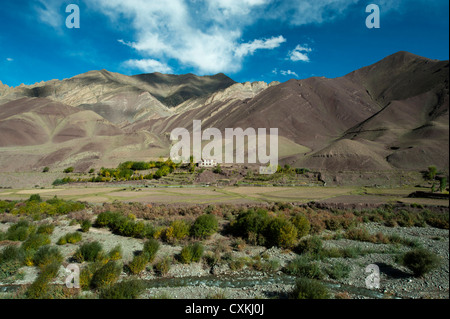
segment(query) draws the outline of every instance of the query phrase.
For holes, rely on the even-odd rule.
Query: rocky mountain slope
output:
[[[315,77],[303,80],[293,80],[283,83],[237,83],[223,74],[212,76],[145,74],[131,77],[103,70],[89,72],[69,79],[13,88],[0,84],[0,171],[40,170],[44,166],[59,168],[71,165],[81,170],[91,167],[114,166],[126,160],[148,160],[168,155],[171,143],[168,137],[173,128],[183,127],[191,130],[193,120],[202,120],[202,128],[214,127],[223,130],[227,128],[279,128],[280,161],[295,166],[338,171],[353,170],[375,171],[400,169],[419,170],[433,164],[448,172],[449,120],[449,78],[448,61],[436,61],[400,51],[375,64],[353,72],[341,78],[331,79]]]

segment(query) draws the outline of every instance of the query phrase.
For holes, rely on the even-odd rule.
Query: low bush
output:
[[[121,245],[118,245],[112,249],[109,253],[108,255],[110,259],[111,260],[116,261],[122,259],[123,253]]]
[[[198,262],[200,261],[202,257],[204,252],[204,248],[202,244],[200,243],[193,243],[195,244],[185,246],[180,253],[179,258],[180,262],[184,264],[189,264],[193,262]]]
[[[265,232],[266,236],[265,237],[269,246],[277,246],[283,248],[290,248],[294,247],[297,241],[297,237],[298,233],[297,228],[288,220],[281,217],[271,219],[269,223]]]
[[[39,194],[34,194],[32,195],[31,195],[28,201],[31,202],[33,201],[38,202],[42,202],[42,200]]]
[[[291,298],[296,299],[329,299],[330,295],[327,287],[320,282],[319,281],[305,278],[301,278],[296,281],[295,289],[291,293]]]
[[[143,252],[143,253],[146,257],[148,261],[149,262],[153,262],[154,258],[155,258],[158,251],[160,247],[160,245],[158,241],[154,239],[150,239],[144,243]]]
[[[170,226],[165,230],[164,235],[163,237],[166,242],[171,243],[175,243],[179,241],[184,239],[189,236],[190,228],[190,227],[185,221],[181,220],[177,220],[173,222],[172,222]]]
[[[56,247],[48,246],[44,246],[40,248],[39,248],[33,257],[33,264],[40,267],[44,267],[50,264],[55,263],[60,263],[63,261],[63,257],[58,248]]]
[[[167,257],[165,258],[164,258],[155,264],[154,268],[157,273],[162,276],[163,276],[167,275],[170,270],[170,269],[172,262],[172,258],[168,257]]]
[[[329,277],[333,279],[338,280],[344,279],[348,277],[350,273],[351,269],[348,265],[341,263],[336,263],[326,269],[326,272]]]
[[[299,213],[300,214],[297,214],[293,217],[291,219],[292,224],[296,227],[297,231],[297,238],[299,238],[299,239],[308,235],[310,231],[311,227],[309,220],[303,214]]]
[[[81,224],[81,228],[82,232],[86,232],[85,233],[89,231],[92,225],[90,221],[88,220],[83,220]]]
[[[75,244],[81,241],[82,240],[82,236],[81,233],[77,232],[73,232],[75,233],[69,233],[64,236],[63,236],[58,240],[57,245],[64,245],[68,243],[71,244]]]
[[[317,236],[313,236],[299,242],[299,243],[296,249],[300,254],[308,254],[314,256],[314,255],[318,255],[322,252],[323,248],[323,242],[321,238]]]
[[[90,289],[91,288],[91,284],[94,273],[102,267],[104,266],[104,263],[100,262],[94,262],[88,264],[84,267],[81,269],[80,276],[80,283],[81,289],[86,291]]]
[[[103,299],[113,300],[114,299],[137,299],[141,293],[145,290],[145,286],[143,282],[135,279],[130,279],[132,280],[123,281],[115,284],[109,287],[102,289],[100,293],[100,298]]]
[[[127,265],[127,267],[130,273],[135,275],[139,274],[146,269],[147,266],[149,262],[148,257],[144,254],[140,254],[136,256],[135,255],[132,261]]]
[[[142,221],[135,221],[131,214],[127,217],[120,213],[107,211],[99,214],[97,217],[95,224],[96,227],[107,227],[116,234],[128,237],[139,238],[149,238],[153,236],[154,231],[153,227],[149,224]]]
[[[437,255],[425,249],[421,248],[418,248],[406,253],[402,256],[400,260],[401,264],[411,270],[416,277],[422,277],[422,276],[438,267],[440,263],[440,260]]]
[[[35,227],[32,225],[27,221],[19,221],[18,223],[11,225],[8,229],[6,233],[6,239],[12,241],[25,241],[29,236],[35,232]]]
[[[23,242],[21,247],[26,251],[34,251],[43,246],[48,245],[51,243],[50,238],[47,234],[32,234],[27,240]]]
[[[60,266],[60,263],[53,263],[44,267],[41,272],[36,279],[28,288],[25,293],[25,297],[29,299],[47,299],[48,295],[50,291],[50,283],[58,274]]]
[[[236,219],[232,224],[232,228],[234,235],[243,238],[247,238],[250,233],[258,234],[262,234],[264,233],[269,222],[269,218],[267,210],[261,209],[250,209],[239,214]]]
[[[53,234],[55,227],[53,224],[43,224],[38,227],[37,232],[39,234],[45,234],[49,235]]]
[[[103,250],[102,246],[99,242],[95,241],[96,242],[87,243],[83,244],[75,253],[73,257],[73,259],[77,262],[81,263],[85,261],[94,262],[92,261],[97,261],[101,259]]]
[[[12,278],[23,265],[23,263],[19,260],[15,259],[11,259],[9,260],[5,260],[0,263],[0,280],[6,280],[4,279]]]
[[[0,256],[0,263],[7,262],[7,261],[16,260],[22,262],[24,261],[25,255],[24,251],[20,248],[14,245],[11,245],[7,246],[1,251]]]
[[[122,270],[122,268],[116,261],[110,261],[94,273],[91,283],[91,287],[95,289],[101,289],[113,284],[118,280]]]
[[[218,223],[217,219],[214,215],[210,214],[206,214],[206,215],[199,216],[195,221],[191,228],[190,232],[193,237],[203,239],[208,237],[212,235],[217,232],[218,228]]]
[[[296,276],[308,278],[313,279],[323,279],[324,276],[320,268],[317,263],[313,262],[308,258],[304,256],[299,256],[292,261],[285,267],[284,271],[288,274]]]
[[[376,240],[374,236],[369,233],[367,229],[363,228],[355,228],[348,230],[345,234],[345,238],[351,240],[366,242],[376,242]]]

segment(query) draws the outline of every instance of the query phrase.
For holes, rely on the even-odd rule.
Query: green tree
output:
[[[66,173],[73,173],[74,172],[74,168],[72,167],[70,167],[66,169],[65,168],[64,173],[68,174]]]

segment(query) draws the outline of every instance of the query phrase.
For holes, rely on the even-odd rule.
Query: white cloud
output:
[[[11,62],[15,61],[14,60],[13,58],[6,58],[6,61]]]
[[[144,59],[140,60],[132,59],[125,62],[124,61],[124,66],[134,69],[137,69],[146,73],[152,73],[156,72],[165,73],[170,73],[174,71],[168,66],[156,60],[150,59]]]
[[[236,56],[241,57],[254,54],[255,51],[261,49],[273,49],[278,48],[281,44],[286,42],[286,40],[283,36],[279,36],[277,37],[273,37],[269,39],[264,39],[262,40],[258,39],[248,43],[244,43],[238,46],[235,52]]]
[[[310,62],[310,57],[309,59],[308,53],[312,52],[312,49],[305,45],[297,45],[297,46],[294,50],[290,51],[288,57],[291,61],[295,62],[299,61],[306,62]]]
[[[135,49],[145,59],[154,59],[166,63],[170,60],[176,60],[181,66],[195,69],[198,74],[208,74],[222,72],[236,72],[241,70],[245,57],[253,54],[258,50],[269,50],[277,48],[287,40],[283,36],[277,36],[267,39],[256,39],[243,44],[241,40],[244,27],[253,23],[257,16],[250,14],[255,10],[260,10],[272,0],[205,0],[201,1],[185,0],[157,1],[135,0],[93,0],[94,7],[110,17],[115,22],[128,23],[133,33],[131,39],[120,39],[119,42]]]
[[[280,73],[284,76],[288,76],[293,75],[293,76],[298,78],[299,76],[296,72],[289,70],[281,70]]]
[[[136,50],[143,60],[148,59],[160,61],[163,65],[175,60],[180,67],[193,68],[197,74],[208,74],[222,72],[239,72],[246,58],[259,50],[272,50],[281,46],[287,40],[280,34],[264,39],[250,39],[244,43],[242,39],[246,28],[262,20],[295,26],[326,23],[345,16],[354,4],[362,4],[363,0],[212,0],[167,0],[163,1],[147,0],[92,0],[86,3],[90,9],[97,10],[109,17],[117,25],[126,25],[130,33],[119,42]],[[309,62],[309,48],[300,46],[290,52],[289,60]],[[407,0],[389,0],[395,3]],[[388,0],[377,0],[383,3],[389,3]],[[58,0],[38,0],[44,2]]]

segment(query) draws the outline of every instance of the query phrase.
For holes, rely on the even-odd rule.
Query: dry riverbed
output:
[[[172,264],[168,273],[163,276],[157,274],[151,265],[137,277],[147,283],[146,289],[139,298],[165,298],[188,299],[223,298],[253,299],[258,298],[287,298],[295,283],[295,277],[288,275],[282,270],[299,255],[289,250],[248,245],[243,245],[237,250],[234,237],[216,234],[202,243],[205,247],[205,256],[216,256],[216,262],[210,263],[204,258],[201,262],[185,265],[178,262],[176,257],[182,249],[182,245],[171,245],[162,243],[154,264],[165,257],[171,258]],[[316,262],[324,272],[337,263],[347,265],[349,269],[348,276],[339,280],[334,280],[325,274],[323,281],[329,288],[334,298],[366,299],[381,298],[449,298],[449,231],[428,227],[391,228],[377,223],[368,223],[364,226],[373,234],[397,235],[414,242],[439,256],[441,260],[440,266],[422,278],[416,278],[411,275],[410,271],[396,262],[396,256],[412,249],[408,246],[397,244],[376,244],[345,239],[334,236],[334,232],[326,231],[321,234],[326,248],[341,247],[354,247],[369,252],[355,258],[329,258]],[[118,236],[105,229],[92,227],[88,233],[83,233],[82,243],[96,241],[101,243],[105,251],[109,251],[120,243],[123,253],[122,263],[126,264],[131,261],[135,252],[142,250],[144,240]],[[0,292],[3,298],[10,298],[14,296],[13,287],[30,285],[39,273],[35,267],[23,267],[15,277],[6,279],[1,282]],[[51,237],[54,246],[59,238],[67,233],[79,231],[79,225],[69,225],[70,221],[67,217],[48,219],[38,223],[50,222],[57,225]],[[371,290],[366,288],[366,266],[376,264],[381,272],[380,288]],[[67,266],[71,261],[71,257],[80,245],[67,244],[59,247],[65,258],[63,265]],[[62,268],[56,283],[62,285],[67,274]],[[245,261],[245,265],[236,269],[231,262],[238,260]],[[0,227],[0,231],[6,231],[12,223],[2,223]],[[91,292],[84,292],[80,295],[89,298],[97,297]],[[0,250],[10,244],[19,244],[10,242],[1,242]],[[121,280],[130,276],[123,271]],[[264,268],[260,265],[272,263],[272,266]],[[92,215],[92,222],[96,218]]]

